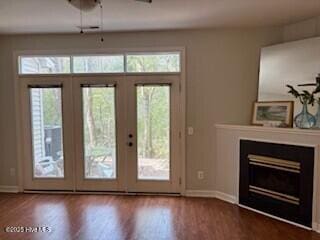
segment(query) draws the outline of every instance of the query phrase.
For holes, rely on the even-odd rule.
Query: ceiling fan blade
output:
[[[152,0],[134,0],[136,1],[148,3],[152,3]]]

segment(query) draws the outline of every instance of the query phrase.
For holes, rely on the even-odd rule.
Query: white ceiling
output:
[[[320,15],[320,0],[156,0],[151,4],[136,2],[133,0],[103,0],[104,12],[105,31],[159,30],[171,29],[205,28],[214,27],[218,28],[225,27],[246,27],[267,26],[291,23],[315,16]],[[0,34],[21,33],[57,33],[78,32],[77,26],[79,26],[79,11],[73,7],[65,0],[0,0]],[[84,15],[84,25],[95,25],[99,24],[99,10],[97,9]]]

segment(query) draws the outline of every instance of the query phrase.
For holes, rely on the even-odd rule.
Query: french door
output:
[[[73,110],[72,85],[68,77],[47,77],[43,78],[25,79],[20,82],[21,86],[21,102],[22,108],[21,128],[23,131],[23,139],[22,143],[24,152],[23,172],[24,176],[24,190],[72,190],[74,187],[74,153],[73,148],[74,144],[73,131],[73,118],[72,114]]]
[[[128,152],[128,170],[127,174],[128,178],[128,187],[129,191],[138,192],[179,192],[179,181],[180,177],[179,166],[179,140],[179,99],[179,78],[174,76],[147,76],[143,77],[139,76],[132,76],[127,79],[128,98],[127,103],[128,114],[127,121],[127,126],[128,130],[127,137],[127,141],[129,145]]]
[[[23,79],[22,88],[23,120],[25,124],[23,141],[25,153],[24,189],[29,190],[62,190],[85,191],[153,192],[176,193],[180,191],[180,143],[179,75],[142,75],[128,76],[122,75],[98,76],[48,77],[35,80],[31,78]]]
[[[112,76],[114,77],[78,77],[73,79],[75,118],[75,138],[76,146],[75,150],[76,172],[76,189],[90,191],[124,191],[125,181],[126,148],[125,141],[126,130],[125,121],[125,99],[121,96],[125,96],[124,82],[122,77]]]

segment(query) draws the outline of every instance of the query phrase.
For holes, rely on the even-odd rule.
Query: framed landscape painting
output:
[[[252,123],[254,125],[268,126],[281,127],[292,127],[293,125],[293,102],[291,101],[273,101],[271,102],[255,102],[254,105]]]

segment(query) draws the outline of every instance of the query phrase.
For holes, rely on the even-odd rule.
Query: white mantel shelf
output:
[[[263,132],[282,133],[304,135],[320,136],[320,129],[318,130],[314,129],[310,129],[288,128],[265,127],[260,126],[244,125],[237,125],[221,124],[217,124],[214,126],[218,129],[234,130],[243,131],[248,131]],[[320,143],[320,138],[319,141]]]

